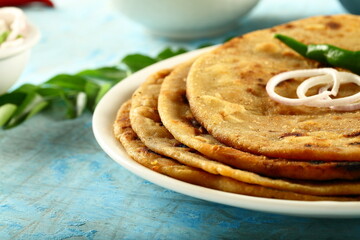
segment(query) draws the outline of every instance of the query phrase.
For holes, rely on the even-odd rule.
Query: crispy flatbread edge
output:
[[[117,114],[116,119],[113,125],[113,130],[115,138],[120,141],[120,142],[126,151],[133,160],[146,167],[161,174],[163,174],[181,181],[217,190],[233,193],[251,196],[277,199],[311,201],[355,201],[355,198],[323,196],[315,196],[284,191],[269,188],[245,183],[230,178],[212,174],[190,167],[181,164],[174,160],[165,157],[153,152],[144,145],[133,130],[132,131],[129,115],[131,105],[131,101],[129,100],[122,105]]]

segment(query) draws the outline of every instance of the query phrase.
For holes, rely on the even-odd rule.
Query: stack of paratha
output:
[[[302,200],[319,200],[358,201],[360,194],[360,110],[349,112],[339,112],[326,108],[282,105],[270,99],[265,90],[266,83],[273,75],[290,70],[315,68],[322,67],[316,62],[303,58],[273,37],[276,32],[293,37],[307,44],[314,43],[325,43],[351,50],[360,50],[360,17],[349,15],[315,17],[301,20],[244,35],[234,39],[211,51],[181,64],[172,69],[160,71],[150,76],[134,93],[129,101],[123,104],[114,123],[115,136],[134,160],[155,171],[187,182],[219,190],[254,196],[283,199]],[[300,81],[295,79],[279,85],[276,91],[285,96],[293,97]],[[350,85],[341,90],[348,95],[360,91],[357,87]]]

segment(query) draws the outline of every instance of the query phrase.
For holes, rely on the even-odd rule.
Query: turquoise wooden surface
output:
[[[93,137],[92,130],[91,114],[87,113],[79,119],[71,120],[62,120],[60,110],[55,108],[37,116],[18,128],[0,132],[0,239],[167,239],[356,239],[360,234],[360,219],[315,219],[285,216],[246,210],[208,202],[185,196],[157,186],[138,177],[124,169],[109,158],[100,148]],[[180,46],[192,49],[206,42],[218,43],[227,37],[270,26],[298,18],[321,14],[333,14],[346,12],[336,1],[324,0],[311,1],[263,0],[241,24],[241,28],[213,39],[200,39],[188,42],[179,42],[156,37],[149,35],[139,26],[126,19],[113,9],[110,1],[84,0],[57,0],[55,9],[49,9],[36,6],[24,9],[32,22],[38,26],[42,33],[42,39],[33,51],[30,62],[18,85],[25,82],[40,83],[58,73],[71,73],[90,67],[96,67],[113,64],[127,54],[137,52],[155,54],[166,46]]]

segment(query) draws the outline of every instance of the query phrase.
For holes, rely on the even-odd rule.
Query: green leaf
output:
[[[75,104],[74,96],[63,93],[63,94],[60,95],[60,100],[65,104],[66,110],[66,117],[71,119],[76,117],[77,116],[76,111],[76,102]]]
[[[34,107],[39,103],[43,101],[43,98],[38,94],[34,92],[30,92],[28,93],[27,93],[25,98],[22,103],[18,106],[15,112],[6,126],[6,128],[11,128],[19,124],[25,120],[28,113],[31,112]]]
[[[53,100],[51,99],[59,98],[63,93],[64,95],[64,90],[59,88],[49,87],[43,87],[38,89],[37,88],[36,92],[45,98],[48,99]]]
[[[17,108],[18,107],[14,104],[7,103],[9,104],[5,104],[1,106],[0,107],[0,127],[4,126],[9,120],[11,117],[15,112]]]
[[[13,92],[11,93],[6,93],[2,95],[0,95],[0,106],[8,103],[16,105],[20,105],[26,97],[26,93],[18,92]]]
[[[24,84],[22,85],[18,88],[13,91],[13,93],[21,92],[23,93],[27,93],[37,91],[35,90],[39,89],[39,87],[35,85],[31,84]]]
[[[91,79],[106,81],[117,82],[127,77],[127,73],[125,70],[115,67],[101,67],[103,68],[94,69],[90,69],[79,72],[77,75],[80,76]]]
[[[168,48],[165,49],[161,52],[160,52],[156,58],[159,61],[172,57],[173,57],[180,54],[187,52],[187,50],[183,48],[180,48],[176,50],[172,50],[174,49],[168,47]]]
[[[100,89],[100,86],[98,84],[88,81],[85,86],[85,92],[87,99],[87,105],[90,110],[94,110],[94,106],[97,95]]]
[[[61,74],[52,78],[46,82],[45,81],[44,86],[48,85],[50,86],[57,87],[61,88],[65,90],[67,89],[69,90],[84,91],[84,88],[87,80],[80,76],[65,74]]]
[[[103,84],[98,92],[98,93],[95,100],[94,109],[96,106],[104,95],[111,89],[112,85],[110,84]]]
[[[27,114],[26,119],[26,120],[30,118],[40,112],[44,109],[49,105],[49,102],[47,101],[42,101],[35,104],[34,105],[30,112]]]
[[[139,54],[131,54],[122,59],[121,62],[127,66],[132,73],[142,69],[157,62],[156,60],[148,56],[143,55]]]
[[[15,117],[22,115],[29,111],[33,102],[35,101],[38,96],[35,92],[31,92],[27,93],[25,98],[21,104],[19,105],[17,110],[14,116]]]

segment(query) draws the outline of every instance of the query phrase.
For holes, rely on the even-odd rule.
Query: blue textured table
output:
[[[5,131],[0,130],[0,239],[235,239],[354,239],[360,236],[360,219],[315,219],[275,215],[225,206],[196,199],[167,190],[150,183],[132,174],[111,160],[98,146],[92,134],[91,114],[87,113],[76,120],[63,120],[55,108],[33,118],[19,127]],[[311,1],[263,0],[249,16],[242,21],[240,28],[217,38],[183,42],[177,42],[149,35],[139,26],[126,19],[113,9],[109,1],[87,0],[57,0],[55,9],[51,9],[34,6],[25,10],[31,21],[39,27],[42,33],[42,39],[32,52],[31,60],[18,84],[27,82],[40,83],[59,73],[73,73],[83,69],[108,65],[118,62],[126,54],[138,52],[154,55],[166,46],[185,47],[192,49],[206,42],[218,43],[230,36],[304,17],[321,14],[333,14],[346,12],[336,1],[324,0]]]

